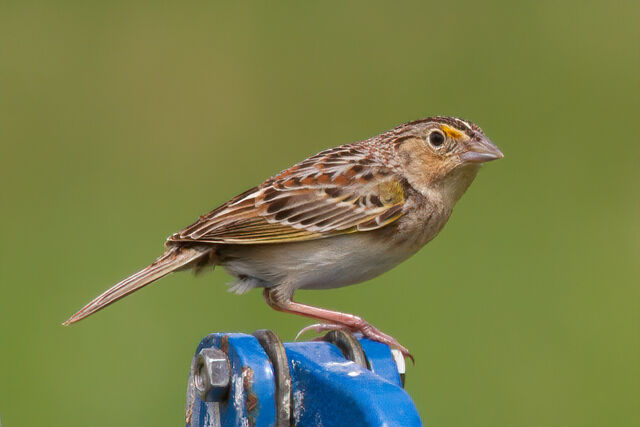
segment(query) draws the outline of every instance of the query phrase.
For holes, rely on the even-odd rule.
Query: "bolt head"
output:
[[[193,369],[192,375],[194,379],[194,384],[199,397],[202,401],[211,402],[220,402],[227,396],[231,378],[231,368],[226,354],[220,350],[215,348],[205,348],[198,353]]]

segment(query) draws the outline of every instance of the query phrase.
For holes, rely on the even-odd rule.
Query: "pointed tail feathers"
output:
[[[173,248],[168,250],[152,264],[118,283],[90,302],[62,324],[66,326],[76,322],[86,317],[107,306],[123,297],[184,266],[205,255],[207,251],[200,248]]]

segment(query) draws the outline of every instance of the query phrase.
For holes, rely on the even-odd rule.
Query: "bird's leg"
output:
[[[323,330],[338,329],[347,329],[353,332],[360,332],[366,337],[400,350],[405,357],[409,357],[413,361],[413,357],[407,349],[399,343],[396,339],[374,327],[363,319],[354,315],[312,306],[293,301],[290,296],[286,296],[280,295],[277,288],[265,288],[263,292],[263,296],[268,305],[275,310],[283,312],[296,314],[330,323],[330,325],[325,324],[315,325],[304,329],[312,328],[319,331]]]

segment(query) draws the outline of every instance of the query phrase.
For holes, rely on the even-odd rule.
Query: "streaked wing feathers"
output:
[[[183,231],[172,236],[169,240],[249,244],[283,242],[316,239],[338,234],[372,230],[382,227],[394,221],[402,215],[405,195],[402,183],[391,171],[373,160],[361,146],[349,145],[322,152],[298,164],[237,197],[201,218]]]

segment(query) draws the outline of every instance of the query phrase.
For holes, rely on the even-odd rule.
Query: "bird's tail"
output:
[[[149,266],[130,276],[115,285],[94,299],[63,323],[66,326],[76,322],[90,315],[123,297],[135,291],[172,272],[184,267],[207,254],[209,252],[201,248],[196,248],[175,247],[169,249],[160,257]]]

